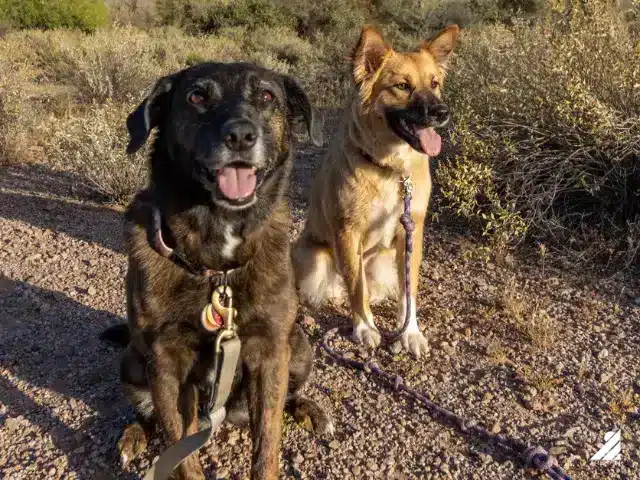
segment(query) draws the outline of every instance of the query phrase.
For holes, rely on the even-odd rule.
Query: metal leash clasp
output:
[[[413,191],[413,183],[411,177],[411,175],[407,176],[403,176],[401,181],[403,190],[403,195],[404,197],[411,196]]]
[[[226,272],[223,284],[215,288],[211,296],[211,301],[203,309],[201,315],[201,324],[206,331],[211,332],[216,332],[221,328],[223,328],[218,337],[215,345],[219,345],[220,338],[226,336],[227,339],[230,331],[235,332],[235,325],[234,321],[237,314],[237,310],[233,308],[233,292],[230,286],[228,286]],[[226,331],[226,335],[221,335]]]

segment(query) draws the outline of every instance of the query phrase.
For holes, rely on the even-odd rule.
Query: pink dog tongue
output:
[[[254,168],[242,167],[238,168],[232,167],[225,167],[217,171],[217,179],[218,187],[225,197],[232,200],[238,200],[250,196],[254,191],[256,187],[256,173]]]
[[[432,128],[416,128],[415,132],[419,139],[422,148],[425,153],[431,157],[435,157],[440,153],[441,149],[441,138],[439,134]]]

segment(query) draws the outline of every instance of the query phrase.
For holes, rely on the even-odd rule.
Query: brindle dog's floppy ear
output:
[[[165,107],[168,101],[168,93],[171,91],[176,75],[174,74],[162,78],[156,82],[151,92],[133,112],[129,114],[126,123],[130,138],[126,151],[130,154],[134,153],[142,147],[148,138],[152,129],[158,125],[162,116],[166,110]]]
[[[302,87],[294,78],[285,75],[283,78],[284,89],[289,107],[293,115],[294,122],[304,120],[309,135],[314,145],[318,146],[322,146],[323,142],[323,118],[312,106],[310,101],[306,93]]]

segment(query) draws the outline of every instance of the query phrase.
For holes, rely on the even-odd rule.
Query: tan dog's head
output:
[[[449,58],[455,46],[460,31],[458,25],[451,25],[420,45],[415,51],[403,53],[395,51],[372,26],[364,26],[352,57],[354,81],[359,90],[362,111],[380,117],[395,135],[415,149],[432,157],[438,155],[441,149],[441,139],[434,129],[446,126],[450,119],[450,110],[441,99],[442,87]]]

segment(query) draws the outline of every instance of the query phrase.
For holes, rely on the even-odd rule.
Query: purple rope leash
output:
[[[398,392],[402,393],[422,404],[429,412],[432,418],[442,418],[455,426],[461,433],[476,436],[495,445],[509,456],[519,458],[524,464],[526,468],[531,468],[547,474],[552,480],[572,480],[558,464],[557,460],[542,447],[530,447],[521,441],[498,434],[492,434],[472,420],[468,420],[438,405],[419,392],[408,387],[401,376],[392,374],[380,369],[376,363],[370,362],[362,362],[348,358],[334,350],[330,345],[330,340],[337,335],[338,327],[328,330],[323,338],[322,345],[326,352],[340,364],[344,366],[363,371],[369,374],[374,374],[382,378]],[[404,198],[404,214],[399,218],[406,232],[405,251],[405,277],[406,313],[403,327],[391,335],[391,342],[397,339],[405,331],[409,324],[411,310],[410,273],[410,264],[412,249],[412,236],[415,226],[411,216],[410,204],[413,186],[410,177],[402,179]]]
[[[402,327],[397,331],[391,334],[388,342],[392,343],[398,339],[408,328],[411,316],[411,291],[410,287],[411,269],[411,255],[413,251],[413,247],[412,238],[415,227],[411,214],[411,204],[413,185],[410,176],[402,178],[402,183],[404,202],[404,213],[400,216],[400,221],[405,231],[405,266],[404,264],[405,301],[406,309],[404,323]]]

